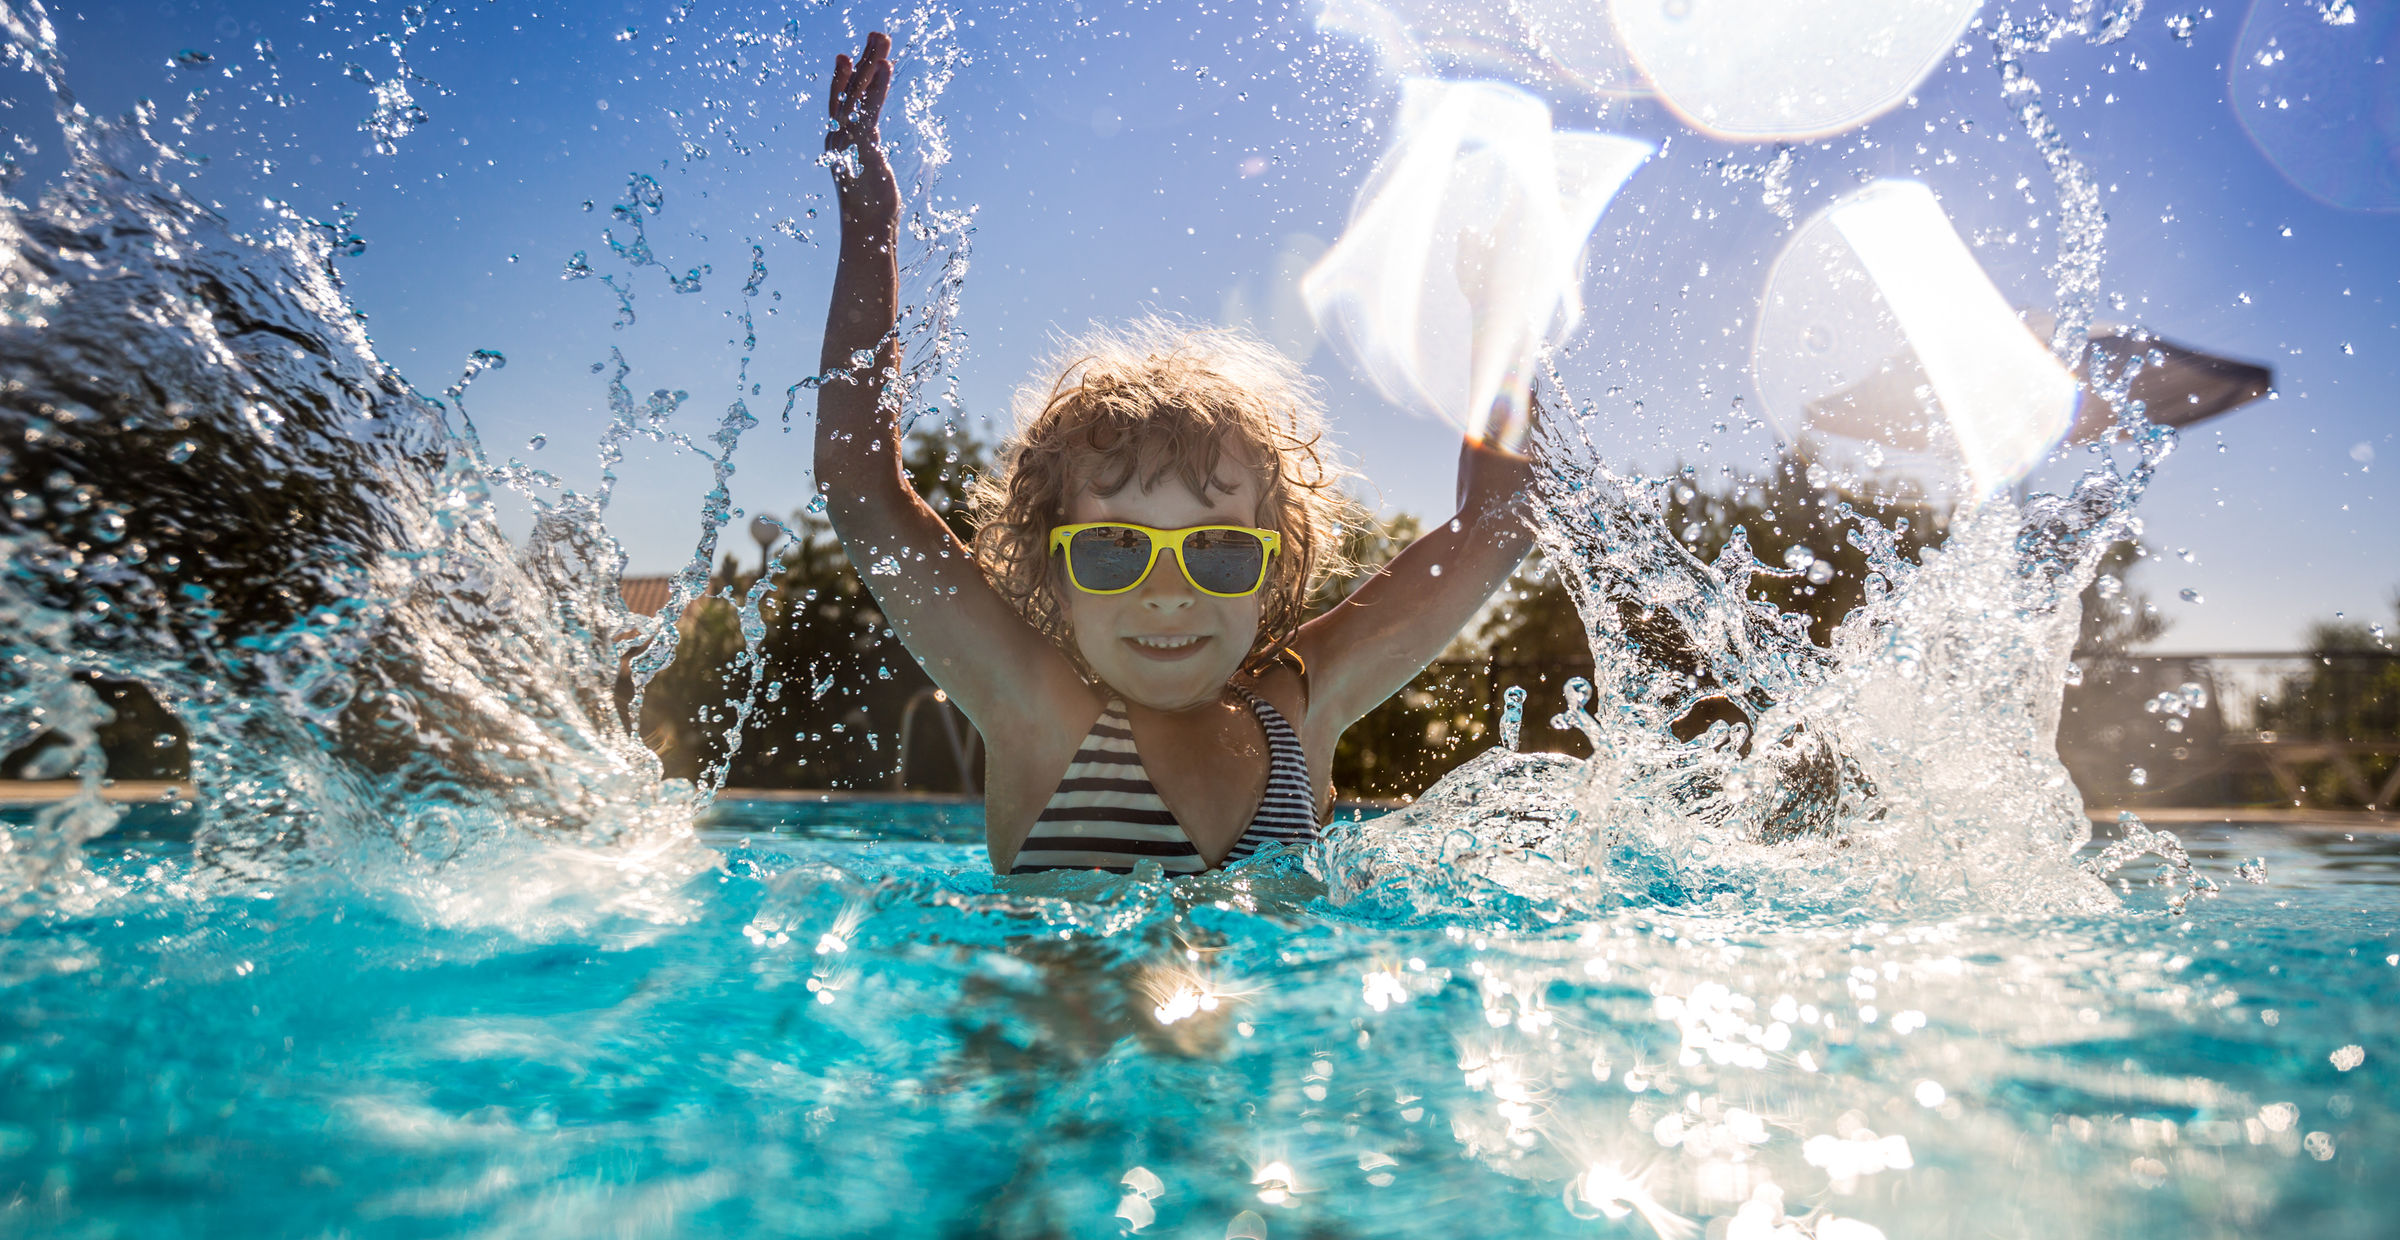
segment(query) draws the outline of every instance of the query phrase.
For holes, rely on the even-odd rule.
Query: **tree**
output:
[[[2314,741],[2400,747],[2400,654],[2396,654],[2386,626],[2346,618],[2320,621],[2311,625],[2306,666],[2287,677],[2260,703],[2257,715],[2258,728],[2282,741]],[[2400,764],[2400,752],[2348,753],[2300,771],[2298,780],[2314,803],[2339,805],[2344,793],[2378,790]],[[2393,628],[2400,628],[2400,593],[2395,593]]]
[[[687,613],[677,660],[650,685],[642,710],[641,733],[660,754],[669,777],[693,779],[724,765],[726,785],[739,787],[860,789],[889,786],[901,755],[896,735],[910,700],[932,683],[898,641],[824,517],[808,508],[796,510],[769,589],[757,600],[762,633],[755,659],[746,656],[739,610],[759,578],[726,564],[709,596]],[[971,432],[950,425],[911,435],[903,445],[903,467],[910,481],[963,540],[971,534],[965,503],[966,484],[987,462],[988,446]],[[945,771],[947,787],[963,786],[969,773]],[[743,741],[728,761],[729,742],[735,734]]]

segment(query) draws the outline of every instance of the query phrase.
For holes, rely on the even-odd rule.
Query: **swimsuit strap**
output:
[[[1319,835],[1319,822],[1304,750],[1298,735],[1278,709],[1262,697],[1239,685],[1231,687],[1258,719],[1269,742],[1270,768],[1267,790],[1249,827],[1226,855],[1225,864],[1244,859],[1271,843],[1297,844],[1313,840]]]

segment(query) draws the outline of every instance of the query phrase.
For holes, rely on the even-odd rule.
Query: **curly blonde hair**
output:
[[[1040,372],[1058,376],[1046,387],[1030,383],[1016,393],[1016,429],[1000,445],[994,471],[975,480],[970,490],[976,560],[989,580],[1032,625],[1077,658],[1048,542],[1081,488],[1110,496],[1130,484],[1153,488],[1171,474],[1204,500],[1211,486],[1224,491],[1220,465],[1252,470],[1261,484],[1258,525],[1280,532],[1283,544],[1263,591],[1261,624],[1250,657],[1276,649],[1299,627],[1315,584],[1343,568],[1343,528],[1365,514],[1343,485],[1352,474],[1336,460],[1326,438],[1325,416],[1311,381],[1285,355],[1244,332],[1148,317],[1118,328],[1097,328],[1063,343]]]

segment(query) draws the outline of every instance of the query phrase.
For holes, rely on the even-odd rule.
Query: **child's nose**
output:
[[[1141,603],[1145,608],[1164,611],[1180,610],[1195,603],[1199,594],[1189,581],[1178,557],[1171,553],[1163,556],[1141,588]]]

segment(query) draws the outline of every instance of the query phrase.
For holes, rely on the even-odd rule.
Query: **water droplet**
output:
[[[2136,766],[2129,769],[2128,782],[2133,787],[2143,787],[2147,785],[2148,779],[2148,773],[2145,768]]]
[[[181,69],[197,69],[204,68],[212,62],[213,58],[212,54],[199,50],[186,48],[175,53],[171,62],[172,66]]]
[[[1441,576],[1443,572],[1443,566],[1439,564],[1434,564],[1429,567],[1429,575],[1437,578]]]
[[[527,441],[527,448],[535,452],[545,448],[547,440],[546,435],[536,434]]]
[[[170,463],[181,465],[188,461],[197,451],[199,446],[194,440],[186,439],[180,441],[171,447],[165,456]]]
[[[1516,751],[1519,747],[1523,714],[1528,692],[1521,686],[1510,686],[1504,694],[1504,712],[1500,723],[1501,745],[1507,750]]]
[[[2203,596],[2195,589],[2187,587],[2179,590],[2178,597],[2186,603],[2197,605],[2204,602]]]

